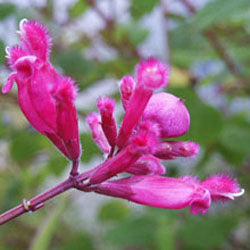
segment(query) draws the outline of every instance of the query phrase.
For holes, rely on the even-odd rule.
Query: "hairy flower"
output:
[[[2,88],[2,92],[6,93],[10,91],[15,81],[18,87],[18,100],[21,108],[28,121],[41,133],[49,138],[54,144],[65,156],[71,160],[76,160],[80,157],[81,151],[79,140],[78,123],[76,110],[74,104],[74,100],[76,96],[77,90],[73,80],[56,72],[49,61],[49,57],[51,44],[51,39],[47,29],[40,23],[36,21],[21,20],[20,25],[20,38],[21,44],[13,47],[8,52],[8,62],[13,71]]]

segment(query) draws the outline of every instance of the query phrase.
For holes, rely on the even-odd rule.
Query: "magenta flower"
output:
[[[237,181],[228,176],[220,175],[212,176],[201,182],[196,177],[186,176],[177,178],[173,178],[160,176],[166,174],[166,169],[161,162],[163,160],[172,160],[178,157],[193,157],[199,152],[200,148],[198,143],[190,141],[165,141],[164,139],[172,138],[182,136],[188,131],[190,123],[190,116],[183,100],[171,94],[161,92],[154,95],[153,90],[165,86],[168,80],[169,68],[165,64],[158,60],[151,58],[138,64],[136,68],[136,77],[128,76],[123,77],[120,81],[121,100],[125,111],[125,115],[123,119],[117,140],[109,140],[116,137],[116,130],[115,121],[113,116],[114,108],[114,102],[106,98],[101,98],[98,102],[98,108],[102,118],[102,130],[106,136],[106,140],[113,149],[115,144],[117,151],[113,150],[107,159],[95,169],[91,171],[88,182],[88,191],[94,191],[98,193],[121,198],[141,204],[162,208],[175,209],[181,209],[189,206],[191,213],[195,214],[200,213],[205,214],[211,205],[211,201],[230,200],[243,194],[244,190],[239,187]],[[109,179],[123,172],[126,172],[132,175],[131,177],[109,181]],[[99,144],[94,134],[94,139]]]
[[[164,138],[178,137],[184,134],[188,131],[190,123],[190,118],[189,113],[187,109],[184,104],[183,100],[174,96],[174,95],[166,93],[157,93],[151,97],[147,106],[143,113],[142,120],[148,120],[156,122],[160,126],[161,132],[161,137]]]
[[[244,190],[240,189],[237,182],[229,177],[214,176],[202,182],[201,182],[196,178],[190,176],[186,176],[178,178],[164,177],[153,175],[142,175],[140,176],[135,176],[118,180],[105,182],[95,186],[93,190],[99,193],[111,196],[123,198],[138,203],[161,208],[176,209],[181,209],[189,206],[192,214],[200,213],[205,214],[211,205],[211,200],[217,201],[223,199],[221,198],[233,199],[243,194]]]
[[[137,73],[136,81],[136,85],[130,98],[129,103],[126,108],[126,112],[118,135],[117,142],[117,146],[120,148],[124,147],[128,141],[128,140],[132,133],[134,128],[138,122],[142,115],[152,95],[154,90],[164,87],[167,83],[168,79],[168,66],[164,63],[154,58],[150,58],[150,59],[143,61],[139,64],[138,64],[136,69]]]
[[[88,124],[90,128],[92,133],[93,139],[97,145],[101,150],[101,151],[105,153],[109,153],[111,148],[105,135],[101,125],[101,120],[98,114],[94,112],[92,112],[86,117],[86,121]]]
[[[51,43],[51,39],[46,28],[40,22],[23,20],[20,23],[20,38],[21,44],[13,47],[7,53],[8,62],[13,72],[9,77],[2,89],[2,93],[6,93],[11,90],[14,82],[16,82],[18,87],[18,99],[21,109],[28,120],[39,132],[48,137],[61,152],[69,159],[75,161],[79,159],[81,153],[81,149],[79,139],[77,115],[74,103],[77,91],[74,81],[70,78],[57,73],[50,63],[49,58]]]
[[[18,88],[18,99],[21,109],[28,120],[39,132],[48,137],[65,156],[72,161],[70,176],[63,182],[28,201],[24,200],[22,204],[0,215],[0,225],[26,212],[35,211],[43,207],[44,202],[65,191],[74,188],[86,192],[94,192],[127,200],[144,205],[168,209],[181,209],[189,207],[192,214],[205,214],[211,206],[211,202],[228,201],[240,196],[244,193],[237,181],[230,176],[221,174],[210,176],[201,182],[197,177],[187,176],[175,178],[162,176],[167,174],[166,167],[162,164],[162,160],[171,160],[181,157],[193,157],[201,150],[198,143],[190,141],[168,140],[183,135],[189,130],[190,116],[183,100],[171,94],[162,92],[154,94],[154,91],[166,86],[169,78],[169,67],[163,61],[153,58],[141,61],[136,67],[135,77],[127,75],[120,80],[121,103],[126,111],[119,130],[114,116],[115,108],[115,100],[108,97],[101,97],[97,103],[98,113],[90,113],[86,118],[94,140],[106,158],[102,163],[87,171],[79,173],[78,168],[81,149],[79,138],[77,115],[74,101],[77,93],[77,89],[72,79],[60,74],[54,69],[49,60],[51,39],[46,28],[40,22],[23,20],[20,24],[20,45],[15,46],[10,49],[6,49],[8,62],[12,71],[2,89],[3,94],[9,92],[16,81]],[[124,173],[130,177],[109,180]]]

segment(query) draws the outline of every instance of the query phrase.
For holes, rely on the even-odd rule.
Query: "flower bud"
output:
[[[101,125],[104,133],[110,145],[110,146],[114,147],[116,143],[117,132],[116,123],[114,118],[115,100],[111,98],[107,97],[101,97],[98,101],[97,106],[99,111],[101,115]]]
[[[133,78],[134,77],[127,75],[129,76],[124,76],[120,81],[119,86],[120,84],[121,99],[123,106],[124,110],[126,110],[128,105],[133,92],[135,86],[135,82]]]
[[[144,155],[137,160],[135,164],[134,164],[125,171],[134,175],[145,175],[149,174],[154,175],[162,175],[166,173],[166,169],[165,169],[164,165],[161,164],[160,160],[155,157],[151,155]]]
[[[106,138],[102,129],[101,124],[100,118],[97,113],[93,112],[94,113],[90,113],[86,118],[86,121],[91,129],[93,138],[99,148],[105,153],[109,153],[110,149],[110,146]]]
[[[169,78],[169,68],[166,64],[155,58],[149,58],[149,59],[142,61],[137,65],[136,70],[136,75],[137,81],[139,85],[143,85],[144,87],[152,89],[156,89],[164,87],[168,82]]]
[[[190,118],[189,113],[187,109],[184,104],[183,100],[174,96],[174,95],[166,93],[157,93],[151,97],[142,117],[142,121],[148,120],[156,122],[159,126],[161,133],[161,138],[167,138],[176,137],[180,136],[184,134],[188,131],[190,123]]]
[[[192,157],[196,155],[199,151],[200,149],[199,144],[191,141],[165,141],[160,143],[154,155],[159,158],[161,159],[170,160],[174,159],[177,157]]]

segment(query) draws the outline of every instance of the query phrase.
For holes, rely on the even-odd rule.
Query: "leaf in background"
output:
[[[188,140],[192,140],[204,145],[210,144],[215,142],[218,138],[222,130],[223,126],[223,117],[220,112],[211,106],[205,104],[200,101],[197,96],[194,90],[190,88],[176,88],[174,89],[170,89],[170,92],[184,99],[190,114],[190,121],[191,119],[190,128],[188,133],[180,138],[178,139]]]
[[[140,18],[144,15],[150,13],[153,9],[159,2],[159,0],[131,0],[131,7],[130,9],[132,17],[136,18],[136,19]]]
[[[113,32],[114,39],[116,43],[125,43],[128,39],[132,44],[132,45],[136,46],[144,41],[147,37],[149,32],[148,31],[148,30],[142,27],[137,23],[131,23],[129,24],[120,24],[116,26],[114,31]]]
[[[16,6],[14,4],[10,3],[0,3],[0,20],[1,20],[7,17],[15,12],[16,8]]]
[[[2,200],[1,201],[1,211],[6,211],[11,208],[15,206],[20,202],[22,191],[22,186],[23,188],[22,181],[19,179],[15,179],[11,178],[13,179],[8,183],[6,189],[5,187],[5,192]]]
[[[56,176],[60,176],[66,168],[66,167],[69,163],[69,162],[59,151],[55,150],[54,150],[52,155],[49,159],[47,163],[46,169],[47,167],[48,172],[54,174]]]
[[[73,234],[69,240],[61,246],[59,250],[95,250],[93,242],[91,238],[86,233],[76,232],[74,233],[73,231]]]
[[[3,41],[1,39],[0,42],[0,65],[4,63],[5,59],[5,46]]]
[[[101,153],[101,152],[94,142],[90,133],[83,133],[80,135],[81,143],[83,151],[81,158],[81,161],[84,162],[88,162],[96,155]]]
[[[93,72],[97,72],[97,66],[95,62],[94,61],[85,59],[81,54],[81,51],[75,50],[68,50],[54,54],[55,63],[62,67],[66,75],[67,75],[75,79],[78,84],[80,83],[82,85],[79,87],[83,88],[87,86],[86,80],[85,79],[89,77],[89,75],[93,74]]]
[[[227,239],[230,232],[234,229],[237,224],[237,221],[234,216],[230,215],[231,216],[218,216],[210,217],[206,216],[202,217],[194,216],[190,216],[182,226],[180,232],[181,239],[186,246],[184,249],[193,249],[198,250],[219,248]]]
[[[79,0],[70,8],[69,13],[72,18],[76,18],[82,15],[88,8],[88,6],[87,2],[82,0]]]
[[[59,222],[60,217],[65,209],[65,208],[67,204],[67,197],[58,198],[57,196],[58,201],[57,205],[54,208],[48,215],[43,222],[39,227],[29,249],[30,250],[47,250],[51,249],[49,246],[55,232],[58,231],[60,220]]]
[[[105,239],[111,243],[118,245],[128,246],[132,245],[132,246],[136,245],[148,247],[145,249],[152,249],[152,248],[154,233],[156,229],[156,223],[154,219],[150,217],[142,216],[143,217],[136,218],[132,218],[125,220],[124,220],[119,223],[112,229],[108,231],[107,231]]]
[[[158,225],[156,230],[155,233],[155,238],[156,250],[174,250],[176,249],[175,244],[177,229],[176,231],[177,228],[175,223],[176,219],[175,217],[170,217],[166,212],[164,216],[157,216]]]
[[[118,221],[127,217],[130,213],[131,212],[129,207],[123,201],[119,200],[113,200],[111,201],[106,203],[101,207],[99,209],[98,217],[100,221],[106,222],[109,221]]]
[[[11,155],[13,159],[14,160],[19,163],[25,163],[26,161],[30,161],[41,149],[48,145],[46,139],[44,136],[36,132],[19,131],[13,135],[12,139],[9,144],[10,150]]]
[[[219,150],[227,160],[231,163],[238,165],[243,163],[247,156],[250,156],[250,124],[246,119],[239,117],[235,117],[231,119],[228,119],[222,132],[219,139]]]
[[[212,25],[221,21],[229,19],[231,16],[235,14],[243,11],[245,12],[249,12],[250,10],[250,4],[249,0],[216,0],[209,2],[199,11],[195,14],[193,24],[200,29],[204,29]]]

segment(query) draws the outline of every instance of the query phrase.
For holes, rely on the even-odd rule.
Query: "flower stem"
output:
[[[0,225],[1,225],[27,212],[32,212],[37,210],[43,207],[44,205],[43,203],[48,200],[70,189],[74,187],[74,182],[72,178],[68,178],[67,180],[48,190],[36,196],[29,201],[25,201],[21,204],[11,209],[0,215]]]

